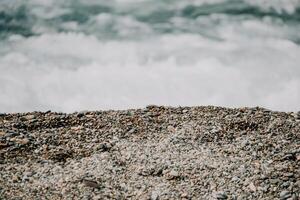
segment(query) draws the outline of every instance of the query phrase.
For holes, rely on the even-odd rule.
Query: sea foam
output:
[[[54,1],[27,1],[27,5],[34,5],[24,11],[28,18],[23,28],[29,31],[24,34],[12,31],[4,33],[0,48],[0,112],[21,112],[37,110],[49,110],[69,112],[84,110],[115,109],[137,108],[150,104],[177,106],[215,105],[232,107],[247,106],[261,106],[275,110],[290,111],[299,110],[300,94],[300,70],[299,23],[295,23],[296,18],[291,13],[295,13],[300,1],[289,1],[289,6],[280,3],[283,1],[267,5],[258,3],[254,1],[246,6],[257,6],[263,12],[274,9],[278,16],[268,15],[260,17],[243,14],[237,15],[219,11],[206,14],[185,16],[178,13],[187,6],[201,6],[207,6],[204,1],[191,1],[184,4],[177,0],[172,4],[158,4],[151,9],[146,10],[148,19],[143,18],[143,5],[154,1],[116,1],[109,3],[88,1],[79,5],[101,5],[102,12],[85,12],[86,7],[81,9],[73,4],[59,4],[52,7]],[[162,16],[160,21],[151,14],[165,9],[171,12],[170,16]],[[82,11],[82,20],[70,14],[75,10]],[[39,17],[48,6],[52,14]],[[280,17],[283,12],[289,17],[287,21]],[[10,21],[6,21],[6,26],[12,26]],[[216,0],[215,4],[227,2]],[[15,18],[15,24],[20,20]]]

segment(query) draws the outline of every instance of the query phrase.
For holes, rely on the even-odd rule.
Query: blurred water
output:
[[[20,112],[38,110],[50,110],[70,112],[82,110],[119,109],[142,107],[148,104],[170,105],[174,106],[215,105],[232,107],[247,106],[263,106],[274,110],[291,111],[300,110],[300,0],[274,0],[270,1],[258,0],[163,0],[159,1],[151,0],[67,0],[63,1],[47,0],[0,0],[0,112]]]

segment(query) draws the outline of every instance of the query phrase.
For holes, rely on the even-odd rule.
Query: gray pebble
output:
[[[219,200],[220,198],[220,200],[224,199],[228,199],[228,197],[226,193],[221,191],[219,193],[218,191],[215,195],[215,198]]]
[[[153,191],[151,194],[151,195],[150,199],[153,200],[158,200],[159,198],[160,193],[157,191]]]
[[[285,200],[291,197],[292,196],[290,192],[285,190],[285,191],[280,192],[280,198],[281,200]]]
[[[210,199],[222,200],[231,199],[242,200],[271,199],[294,200],[298,199],[300,184],[296,163],[300,160],[300,156],[296,138],[299,131],[300,120],[296,120],[291,114],[280,112],[266,112],[261,108],[228,109],[210,106],[206,107],[176,108],[151,106],[146,109],[133,109],[129,111],[104,111],[67,114],[59,113],[34,113],[35,117],[29,116],[28,120],[20,121],[21,117],[30,114],[8,114],[0,118],[0,176],[0,196],[5,195],[3,199],[37,199],[41,196],[50,199],[63,199]],[[133,134],[128,134],[128,130],[135,130]],[[272,125],[269,131],[267,126]],[[37,120],[36,124],[31,120]]]

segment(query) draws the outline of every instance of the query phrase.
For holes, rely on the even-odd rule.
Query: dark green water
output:
[[[187,33],[202,33],[201,27],[194,27],[197,25],[208,29],[214,26],[220,26],[226,23],[235,23],[242,22],[246,20],[253,20],[262,21],[267,19],[276,26],[283,24],[287,26],[291,26],[291,32],[295,31],[295,25],[299,31],[300,17],[300,6],[295,4],[292,11],[288,10],[283,6],[278,5],[279,8],[273,5],[266,8],[264,5],[256,4],[250,4],[245,1],[225,1],[217,3],[190,3],[180,3],[180,1],[172,1],[166,0],[158,2],[154,1],[131,1],[109,2],[101,2],[70,0],[59,3],[55,2],[49,5],[36,3],[33,1],[18,1],[15,4],[10,1],[6,0],[1,3],[0,16],[0,38],[6,38],[13,34],[16,34],[28,37],[41,34],[37,29],[40,27],[49,29],[56,32],[64,32],[75,31],[63,25],[69,22],[75,23],[78,27],[76,31],[94,35],[105,38],[125,37],[117,33],[114,27],[120,18],[129,17],[137,23],[142,23],[150,28],[156,34],[188,32]],[[106,15],[110,17],[109,21],[100,27],[95,18],[100,15]],[[142,34],[148,34],[138,31],[125,36],[126,37],[141,37]],[[174,24],[174,19],[179,19],[184,21],[184,25],[180,26]],[[294,41],[299,41],[299,34],[290,33],[295,37],[290,39]],[[195,24],[195,21],[204,20],[203,24]],[[215,37],[213,33],[206,33],[208,36]],[[217,16],[215,20],[212,16]]]

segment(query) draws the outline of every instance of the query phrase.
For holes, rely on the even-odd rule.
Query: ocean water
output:
[[[142,0],[0,0],[0,112],[9,112],[44,111],[48,110],[68,112],[87,110],[122,109],[143,107],[149,104],[176,106],[214,105],[231,107],[262,106],[272,110],[289,111],[300,111],[300,0]]]

